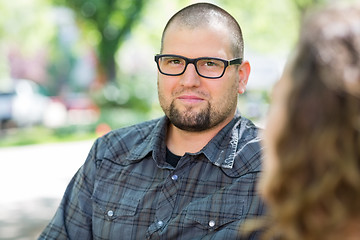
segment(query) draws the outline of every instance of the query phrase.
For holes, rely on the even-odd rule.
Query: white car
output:
[[[0,128],[4,129],[14,127],[23,127],[30,126],[38,124],[43,124],[46,119],[47,114],[49,110],[53,104],[50,98],[40,93],[40,89],[39,85],[32,81],[24,79],[18,79],[14,81],[13,87],[9,90],[5,92],[0,92]]]

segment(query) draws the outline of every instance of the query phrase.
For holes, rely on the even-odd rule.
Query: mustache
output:
[[[209,94],[205,92],[198,89],[194,89],[182,88],[180,89],[178,89],[174,91],[172,95],[174,96],[187,95],[194,95],[205,98],[209,98]]]

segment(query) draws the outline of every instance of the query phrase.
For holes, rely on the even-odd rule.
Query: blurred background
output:
[[[158,117],[163,114],[158,104],[156,87],[157,71],[153,56],[159,52],[161,33],[168,19],[183,6],[200,1],[182,0],[18,0],[14,1],[0,1],[0,162],[2,166],[0,170],[0,239],[35,239],[54,214],[67,183],[84,161],[94,140],[110,130]],[[296,41],[302,17],[310,8],[319,6],[331,0],[219,0],[209,1],[227,9],[239,22],[242,27],[245,41],[245,58],[250,61],[252,68],[247,92],[239,98],[239,111],[262,128],[265,124],[267,111],[270,99],[269,94],[274,83],[279,77]]]

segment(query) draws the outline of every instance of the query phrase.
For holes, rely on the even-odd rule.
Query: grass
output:
[[[95,139],[97,136],[94,129],[93,132],[91,126],[84,127],[72,126],[56,129],[51,129],[39,126],[34,127],[21,129],[13,129],[2,132],[0,136],[0,147],[19,146],[36,144],[47,143],[74,141],[86,140]]]

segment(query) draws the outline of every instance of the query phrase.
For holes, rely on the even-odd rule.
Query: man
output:
[[[238,93],[244,93],[250,71],[250,64],[243,60],[243,41],[240,27],[234,18],[222,9],[206,2],[187,6],[171,18],[165,28],[162,38],[161,54],[154,57],[158,68],[158,92],[160,104],[166,116],[158,119],[114,131],[97,140],[93,146],[86,161],[70,183],[55,217],[42,234],[40,239],[235,239],[241,238],[239,228],[245,219],[254,217],[263,213],[263,206],[256,193],[255,188],[260,169],[261,151],[257,134],[258,130],[249,120],[242,118],[236,110]]]

